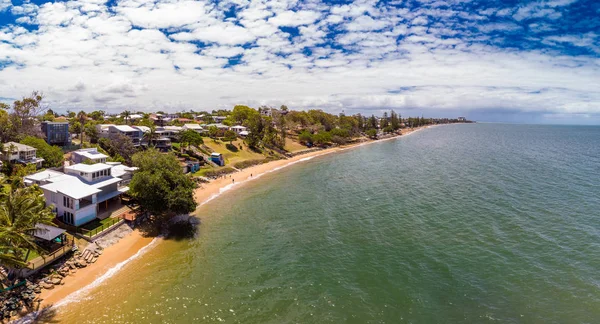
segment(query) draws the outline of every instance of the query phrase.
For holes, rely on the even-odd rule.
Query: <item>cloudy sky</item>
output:
[[[406,115],[449,116],[465,115],[475,120],[600,124],[600,0],[544,0],[540,1],[488,0],[294,1],[225,0],[221,1],[157,0],[88,0],[60,1],[0,0],[0,100],[11,101],[35,90],[41,90],[53,109],[58,111],[102,109],[111,112],[129,109],[173,111],[230,108],[235,104],[287,106],[293,109],[319,108],[332,112],[380,114],[383,110],[394,109]]]

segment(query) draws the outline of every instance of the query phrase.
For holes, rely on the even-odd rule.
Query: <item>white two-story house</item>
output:
[[[129,187],[122,185],[123,179],[112,175],[112,168],[117,165],[111,164],[98,163],[93,165],[83,164],[76,164],[64,168],[64,173],[51,170],[44,171],[24,177],[27,185],[38,184],[43,191],[47,206],[52,206],[59,220],[70,225],[81,226],[97,218],[100,212],[104,211],[110,199],[115,198],[128,191]]]

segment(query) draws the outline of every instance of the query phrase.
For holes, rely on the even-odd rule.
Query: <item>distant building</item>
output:
[[[466,117],[459,117],[457,118],[459,122],[466,122]]]
[[[242,132],[247,131],[247,127],[241,126],[237,125],[239,126],[234,126],[230,127],[230,130],[234,131],[236,134],[240,135]]]
[[[201,125],[197,124],[184,124],[184,127],[183,125],[182,130],[193,130],[200,133],[204,131]]]
[[[130,137],[134,145],[137,146],[141,145],[141,140],[143,136],[143,132],[139,129],[126,125],[101,124],[96,125],[97,131],[99,136],[105,138],[113,138],[119,134],[121,134]]]
[[[88,148],[86,149],[80,149],[76,151],[71,152],[71,161],[75,163],[75,164],[79,163],[83,163],[89,161],[95,163],[106,163],[108,156],[102,153],[98,152],[98,148]]]
[[[46,121],[41,123],[41,128],[46,138],[46,142],[51,145],[67,146],[71,144],[70,136],[69,131],[69,122],[50,122]]]
[[[223,116],[213,116],[213,120],[217,123],[222,123],[223,121],[227,119],[227,117]]]
[[[19,163],[27,165],[30,164],[35,164],[39,168],[42,166],[43,158],[37,158],[37,149],[33,147],[26,145],[14,142],[8,142],[3,145],[1,152],[1,160],[6,162],[13,163]]]

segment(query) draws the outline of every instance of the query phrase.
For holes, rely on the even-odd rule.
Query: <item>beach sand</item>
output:
[[[40,296],[43,300],[41,306],[59,305],[64,299],[91,284],[110,270],[128,260],[153,241],[153,238],[143,237],[140,232],[136,230],[113,245],[106,248],[97,262],[85,268],[79,270],[74,274],[64,279],[65,284],[58,286],[51,290],[43,290]],[[380,140],[370,141],[316,151],[300,155],[284,160],[278,160],[244,169],[220,179],[215,180],[204,184],[195,191],[195,199],[198,206],[197,211],[204,204],[226,191],[242,186],[244,182],[257,178],[264,174],[278,170],[287,166],[319,156],[346,150],[352,148],[393,139],[400,136],[395,136]],[[402,129],[403,136],[416,131],[430,126],[410,130]]]

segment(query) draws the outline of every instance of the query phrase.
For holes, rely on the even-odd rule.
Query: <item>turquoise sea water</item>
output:
[[[102,284],[58,310],[62,322],[91,322],[188,323],[192,322],[275,323],[600,323],[600,127],[544,126],[477,124],[436,127],[402,138],[313,159],[246,184],[210,202],[201,209],[202,224],[197,240],[161,242]]]

